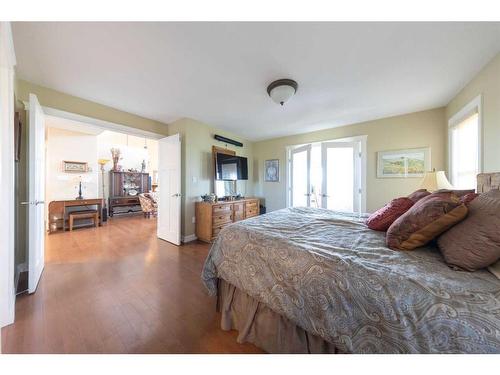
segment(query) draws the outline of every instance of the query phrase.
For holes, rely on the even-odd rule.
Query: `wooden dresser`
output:
[[[259,199],[252,198],[242,199],[232,201],[221,201],[213,203],[207,202],[196,202],[196,235],[198,239],[207,242],[211,242],[215,239],[222,228],[227,225],[235,222],[259,215]]]

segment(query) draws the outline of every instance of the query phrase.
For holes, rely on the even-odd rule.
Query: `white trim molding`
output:
[[[4,204],[0,221],[0,237],[2,241],[0,248],[0,327],[13,323],[15,315],[15,297],[14,234],[15,228],[14,203],[15,199],[14,190],[15,184],[14,171],[14,67],[16,62],[10,22],[0,22],[0,175],[3,181],[0,185],[0,199]]]
[[[103,130],[115,131],[115,132],[158,140],[165,137],[165,134],[160,134],[120,124],[73,113],[46,106],[42,106],[43,111],[47,115],[84,123],[96,128]],[[29,104],[27,101],[23,101],[25,110],[29,111]]]

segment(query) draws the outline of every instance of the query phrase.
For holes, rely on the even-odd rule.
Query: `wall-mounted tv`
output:
[[[247,158],[224,154],[220,153],[216,153],[216,180],[248,180],[248,169]]]

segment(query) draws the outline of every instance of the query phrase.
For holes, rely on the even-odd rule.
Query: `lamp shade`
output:
[[[453,189],[453,187],[447,179],[444,171],[434,171],[430,172],[426,172],[419,189],[426,189],[431,192],[442,189]]]

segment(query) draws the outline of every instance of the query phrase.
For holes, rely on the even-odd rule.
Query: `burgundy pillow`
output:
[[[479,196],[479,194],[475,193],[468,193],[460,197],[461,202],[468,206],[469,206],[470,202],[472,202],[475,198]]]
[[[475,193],[475,189],[464,189],[460,190],[448,189],[441,189],[434,192],[435,193],[452,193],[460,198],[464,197],[466,195],[470,194]]]
[[[410,208],[406,213],[401,216],[389,227],[386,237],[386,243],[391,249],[410,250],[423,246],[448,229],[465,218],[467,214],[467,207],[460,200],[457,196],[449,192],[444,193],[433,193],[421,199]]]
[[[409,195],[408,198],[412,200],[415,203],[421,199],[431,194],[430,192],[425,189],[419,189]]]
[[[474,271],[491,265],[500,260],[500,190],[492,190],[480,195],[469,204],[469,215],[465,220],[448,231],[439,237],[438,241],[438,245],[447,263],[469,271]]]
[[[378,210],[370,215],[366,222],[367,225],[370,229],[380,231],[386,231],[394,221],[412,207],[414,203],[411,199],[404,197],[394,199],[383,207]]]

